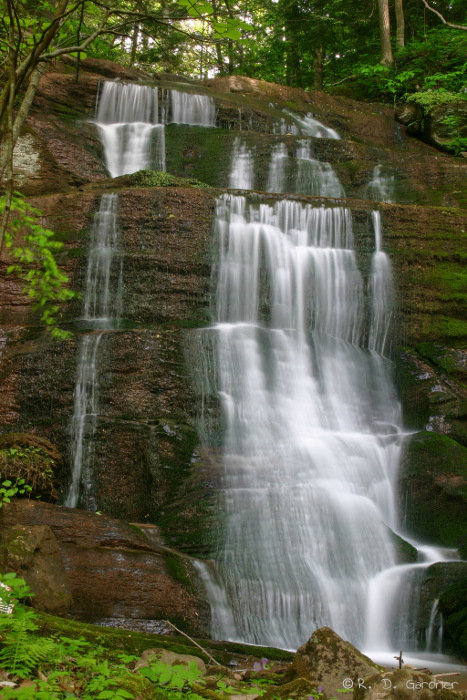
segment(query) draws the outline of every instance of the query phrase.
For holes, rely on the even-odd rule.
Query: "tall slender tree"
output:
[[[381,53],[380,62],[383,66],[388,67],[392,66],[394,61],[391,45],[390,30],[390,20],[388,0],[378,0],[379,21],[380,31],[380,39]]]

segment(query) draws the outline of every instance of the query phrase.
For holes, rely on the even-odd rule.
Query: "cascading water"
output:
[[[160,96],[158,87],[107,81],[103,86],[100,96],[96,119],[105,151],[107,169],[112,177],[135,172],[144,169],[165,171],[165,124],[171,122],[179,124],[215,126],[216,114],[215,102],[208,96],[185,93],[174,89],[164,90]]]
[[[98,412],[99,384],[98,358],[100,341],[104,330],[117,327],[121,316],[123,265],[118,255],[119,233],[117,222],[118,194],[103,195],[92,227],[84,299],[84,320],[97,331],[81,337],[78,352],[77,373],[74,395],[74,411],[70,426],[72,467],[71,484],[64,503],[71,507],[81,506],[96,509],[92,492],[92,472],[93,440]],[[104,149],[107,168],[112,178],[144,169],[165,170],[165,124],[169,120],[179,123],[214,126],[216,113],[214,102],[211,97],[184,93],[177,90],[164,90],[160,100],[159,88],[141,85],[107,81],[103,85],[99,98],[96,120]]]
[[[105,152],[106,166],[112,178],[145,169],[165,170],[165,137],[164,126],[160,119],[158,88],[115,82],[105,82],[101,92],[96,120]]]
[[[231,171],[229,178],[229,187],[239,189],[253,189],[254,185],[254,163],[253,156],[250,150],[240,137],[236,137],[234,141],[233,148]]]
[[[295,648],[317,627],[327,624],[356,644],[364,642],[366,597],[371,578],[396,562],[388,526],[394,519],[393,485],[400,447],[396,427],[400,422],[399,406],[391,383],[389,361],[364,349],[365,306],[364,287],[353,248],[351,218],[349,210],[317,208],[286,200],[249,208],[244,197],[224,196],[218,200],[217,223],[220,246],[217,297],[218,382],[226,429],[224,452],[225,534],[215,571],[202,570],[213,600],[213,633],[217,637]]]
[[[199,125],[209,127],[214,127],[216,123],[216,109],[214,101],[210,96],[186,93],[176,90],[170,90],[171,112],[171,122],[179,124]]]
[[[388,256],[382,251],[382,238],[381,217],[379,211],[372,211],[372,218],[375,234],[375,251],[371,260],[370,292],[372,303],[370,332],[368,345],[370,350],[383,354],[388,353],[388,338],[392,313],[392,267]]]
[[[329,197],[345,197],[345,192],[332,167],[329,163],[321,162],[312,157],[310,141],[304,139],[297,142],[296,154],[294,159],[290,159],[285,144],[279,144],[274,147],[271,156],[267,188],[268,192],[282,193],[288,191],[299,194]]]
[[[372,173],[372,178],[368,184],[365,191],[365,197],[371,200],[386,202],[390,202],[394,201],[393,197],[394,181],[394,176],[385,173],[381,164],[378,164],[374,169]]]
[[[84,334],[79,343],[77,373],[74,396],[74,411],[71,423],[72,476],[71,483],[65,502],[67,506],[76,507],[79,501],[90,508],[94,507],[91,476],[93,435],[95,431],[98,409],[98,349],[104,330],[115,326],[121,314],[122,284],[122,262],[118,255],[119,231],[117,224],[118,194],[107,194],[102,197],[99,210],[95,217],[91,231],[84,301],[84,319],[95,328],[95,332]]]

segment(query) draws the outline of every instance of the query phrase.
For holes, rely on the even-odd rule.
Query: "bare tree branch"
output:
[[[445,25],[449,26],[449,27],[461,30],[467,31],[467,26],[465,25],[458,25],[450,22],[446,20],[440,12],[433,8],[428,4],[427,0],[422,0],[423,3],[427,9],[437,15]]]

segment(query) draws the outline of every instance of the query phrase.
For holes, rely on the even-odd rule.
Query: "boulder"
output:
[[[381,669],[372,660],[364,655],[350,643],[345,641],[329,627],[322,627],[314,632],[308,641],[297,650],[292,663],[285,675],[285,681],[291,681],[300,677],[309,681],[317,688],[321,685],[323,694],[327,698],[336,697],[336,693],[343,688],[343,679],[352,679],[356,684],[358,678],[366,678]]]
[[[170,651],[166,649],[158,648],[146,649],[137,663],[134,670],[136,671],[143,667],[148,666],[154,661],[157,660],[163,663],[171,666],[180,665],[188,667],[191,662],[195,663],[201,675],[206,675],[206,666],[203,660],[198,657],[193,655],[179,654]]]
[[[154,544],[138,529],[120,521],[97,514],[35,501],[15,499],[0,509],[0,529],[16,528],[18,521],[28,528],[40,526],[55,534],[73,600],[69,613],[79,620],[138,630],[153,630],[155,621],[169,619],[186,631],[196,636],[206,636],[209,612],[207,604],[198,592],[195,575],[190,570],[185,578],[193,576],[190,591],[177,571],[172,572],[166,562],[166,550],[160,545]]]
[[[8,528],[2,532],[0,543],[0,567],[3,572],[13,571],[23,578],[29,586],[34,595],[31,602],[32,606],[45,612],[56,614],[66,614],[71,606],[72,598],[56,537],[50,527],[46,525],[37,525],[27,526],[18,524]]]
[[[423,106],[413,102],[407,102],[397,106],[395,115],[397,121],[407,126],[407,133],[419,137],[426,142],[441,150],[453,153],[458,153],[462,142],[467,139],[467,101],[462,99],[441,104]]]

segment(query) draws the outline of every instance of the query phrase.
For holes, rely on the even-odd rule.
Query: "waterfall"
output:
[[[96,119],[105,152],[106,165],[111,177],[132,173],[143,169],[165,171],[165,124],[169,122],[192,125],[215,126],[216,112],[214,100],[209,96],[186,93],[175,89],[165,90],[159,100],[159,88],[142,85],[105,81],[100,96]]]
[[[393,202],[394,176],[385,174],[383,171],[383,166],[379,163],[373,170],[372,177],[365,190],[365,197],[371,200],[386,202]]]
[[[383,354],[387,353],[387,349],[392,313],[392,267],[389,258],[382,250],[382,234],[381,219],[379,211],[372,211],[372,218],[375,234],[375,251],[372,257],[370,281],[370,293],[372,301],[371,320],[368,345],[370,350]]]
[[[119,231],[117,224],[118,194],[107,194],[102,196],[99,210],[95,215],[90,238],[84,300],[84,319],[97,330],[92,333],[84,334],[80,340],[78,352],[77,374],[74,395],[74,410],[71,422],[71,441],[72,467],[71,484],[64,504],[75,508],[80,500],[89,507],[94,507],[91,483],[92,448],[98,411],[98,352],[103,330],[115,327],[121,314],[122,286],[122,262],[118,255]]]
[[[297,145],[295,159],[290,159],[285,144],[280,143],[274,146],[271,155],[267,188],[267,192],[283,193],[287,191],[300,194],[327,197],[345,197],[345,192],[332,167],[329,163],[321,162],[313,158],[311,154],[311,144],[309,140],[297,140]]]
[[[236,137],[233,144],[232,161],[231,170],[229,178],[229,187],[239,189],[254,189],[254,162],[252,152],[240,137]]]
[[[317,138],[340,139],[339,134],[334,129],[325,126],[309,113],[304,116],[292,113],[287,110],[285,110],[289,115],[299,126],[299,133],[311,136]]]
[[[273,147],[271,154],[267,187],[268,192],[282,193],[286,191],[286,186],[288,170],[288,153],[285,144],[279,143]]]
[[[366,633],[364,645],[365,653],[371,655],[376,650],[380,653],[390,652],[397,646],[406,650],[416,650],[420,641],[418,637],[420,631],[416,629],[416,622],[419,610],[419,595],[420,585],[427,569],[436,562],[447,562],[457,560],[457,550],[433,547],[425,545],[418,545],[418,555],[419,561],[415,563],[391,567],[375,576],[370,582],[366,615]],[[428,625],[426,647],[426,651],[441,651],[442,631],[442,622],[437,611],[437,601],[435,601]],[[438,628],[438,640],[434,640],[434,628]],[[435,624],[435,619],[438,614],[438,619]]]
[[[84,299],[84,320],[96,330],[83,336],[79,342],[73,413],[70,426],[72,471],[70,487],[64,501],[67,506],[76,507],[79,503],[84,507],[96,509],[92,489],[93,442],[99,406],[99,347],[104,330],[117,327],[122,314],[123,267],[118,253],[120,234],[117,222],[118,194],[103,195],[91,229]],[[112,178],[147,168],[165,171],[165,126],[169,103],[173,122],[212,126],[215,122],[215,106],[211,97],[187,94],[176,90],[165,90],[161,100],[158,87],[105,81],[100,93],[95,123],[98,127],[104,149],[107,168]]]
[[[443,629],[443,625],[442,616],[439,609],[439,600],[435,599],[432,606],[427,631],[426,645],[427,651],[436,652],[440,653],[442,649]]]
[[[299,140],[296,157],[297,161],[296,180],[296,188],[292,191],[310,195],[317,195],[325,197],[345,197],[345,192],[338,179],[333,169],[329,163],[324,163],[312,158],[310,142],[305,140]]]
[[[106,165],[111,177],[132,173],[144,169],[165,170],[165,136],[164,127],[159,118],[159,108],[158,89],[145,86],[115,82],[105,82],[101,92],[96,120],[105,152]]]
[[[214,101],[210,96],[186,93],[176,90],[170,90],[171,112],[171,122],[179,124],[199,125],[209,127],[214,127],[216,122],[216,110]]]
[[[400,447],[396,435],[401,416],[390,377],[390,363],[377,353],[370,354],[363,348],[365,319],[364,285],[354,251],[350,211],[342,208],[318,208],[287,200],[252,207],[240,196],[222,196],[216,205],[219,251],[216,322],[211,332],[217,336],[218,386],[225,424],[223,489],[225,514],[224,533],[215,571],[202,570],[212,599],[214,636],[291,648],[304,642],[312,630],[326,624],[356,644],[364,641],[366,600],[370,579],[395,563],[395,553],[386,523],[394,521],[393,481]]]

